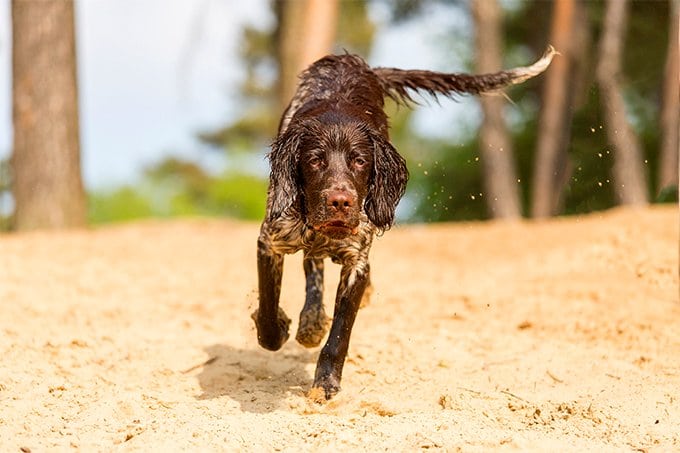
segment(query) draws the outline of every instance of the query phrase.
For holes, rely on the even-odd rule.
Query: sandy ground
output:
[[[619,210],[583,217],[512,225],[490,223],[397,227],[375,242],[371,256],[375,291],[371,304],[359,313],[344,374],[343,391],[329,403],[321,406],[307,398],[319,349],[306,350],[292,340],[274,354],[258,348],[250,315],[256,304],[255,243],[258,225],[224,220],[148,222],[81,231],[0,236],[0,450],[5,451],[92,451],[377,450],[661,451],[680,450],[680,305],[678,301],[678,210],[672,206],[639,211]],[[303,277],[299,255],[287,259],[281,306],[295,320],[303,300]],[[328,265],[326,304],[330,313],[339,268]]]

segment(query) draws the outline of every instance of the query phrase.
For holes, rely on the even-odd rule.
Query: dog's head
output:
[[[286,130],[276,140],[269,155],[271,169],[267,220],[274,220],[293,205],[297,207],[307,225],[331,238],[340,239],[356,233],[363,212],[376,227],[382,230],[389,228],[393,222],[396,206],[404,192],[408,176],[405,162],[388,140],[363,122],[345,118],[332,114],[299,121],[292,121]]]

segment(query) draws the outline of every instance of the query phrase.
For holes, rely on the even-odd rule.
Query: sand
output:
[[[371,255],[374,289],[371,303],[360,311],[354,330],[340,395],[325,405],[308,398],[318,350],[303,348],[292,339],[303,298],[303,276],[300,255],[286,259],[281,305],[293,320],[291,340],[275,354],[258,348],[250,315],[256,306],[255,242],[259,225],[228,220],[152,221],[68,232],[0,235],[0,450],[5,451],[356,451],[460,451],[667,451],[680,449],[680,311],[678,277],[678,209],[672,206],[635,210],[620,209],[585,216],[539,222],[446,224],[396,227],[375,241]],[[330,314],[339,267],[327,264],[326,305]]]

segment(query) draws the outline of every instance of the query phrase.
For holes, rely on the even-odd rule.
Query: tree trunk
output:
[[[621,68],[621,59],[628,4],[627,0],[607,0],[603,29],[600,45],[600,51],[598,64],[596,70],[602,104],[606,120],[605,127],[609,142],[614,148],[613,178],[615,185],[615,192],[620,203],[634,205],[642,205],[647,203],[647,185],[645,173],[642,163],[642,151],[637,137],[626,119],[625,105],[619,84],[619,80]]]
[[[80,170],[79,132],[77,94],[74,18],[74,8],[72,0],[30,1],[12,0],[13,55],[13,113],[14,135],[12,163],[13,193],[16,207],[14,220],[16,229],[59,228],[85,225],[86,205]]]
[[[512,148],[503,114],[504,100],[501,96],[484,96],[480,100],[484,117],[480,132],[480,146],[484,175],[484,187],[488,209],[493,218],[516,219],[521,217],[521,205]],[[472,13],[475,23],[475,45],[477,57],[475,70],[479,73],[490,73],[502,70],[501,11],[496,0],[473,0],[471,4]]]
[[[541,218],[551,216],[557,213],[567,176],[567,159],[566,148],[570,134],[571,122],[570,101],[571,72],[575,47],[573,40],[575,5],[575,0],[556,0],[554,4],[551,29],[551,43],[562,55],[561,59],[557,57],[547,72],[543,90],[541,115],[537,140],[536,160],[534,169],[531,213],[533,217]]]
[[[680,101],[679,61],[679,36],[680,8],[678,0],[670,0],[670,16],[669,39],[667,52],[663,93],[663,108],[661,114],[661,126],[662,130],[659,171],[658,193],[669,186],[678,185],[678,150],[679,146],[680,110],[678,106]]]
[[[280,18],[280,47],[279,51],[280,87],[279,93],[281,105],[284,109],[292,97],[298,82],[297,75],[313,62],[331,52],[336,33],[338,11],[339,7],[338,0],[286,0],[281,2]]]

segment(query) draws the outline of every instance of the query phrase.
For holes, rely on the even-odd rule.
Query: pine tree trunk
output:
[[[620,203],[632,205],[642,205],[647,203],[647,185],[645,172],[642,162],[642,151],[638,139],[626,118],[625,105],[619,84],[619,80],[621,68],[621,59],[628,4],[627,0],[608,0],[606,4],[604,27],[600,44],[599,60],[596,70],[602,104],[606,120],[605,125],[609,142],[614,148],[613,178],[615,185],[615,192]]]
[[[86,205],[80,170],[79,130],[77,96],[74,18],[74,6],[72,0],[12,1],[13,54],[13,115],[14,133],[13,154],[11,160],[15,207],[15,228],[19,230],[71,227],[85,225]]]
[[[679,54],[680,50],[678,41],[680,32],[679,28],[680,16],[680,0],[670,0],[670,17],[669,38],[666,61],[665,76],[663,92],[663,108],[661,114],[661,125],[662,131],[659,170],[659,181],[658,188],[659,192],[669,186],[678,185],[678,158],[680,118],[680,109]]]
[[[280,29],[279,36],[280,40],[279,57],[280,79],[280,103],[284,109],[292,97],[297,86],[297,77],[299,73],[316,60],[331,52],[336,35],[338,11],[339,7],[338,0],[286,0],[281,2],[280,9]]]
[[[532,201],[531,212],[533,217],[542,218],[557,214],[563,188],[567,177],[567,162],[566,147],[570,135],[571,121],[570,105],[569,101],[571,80],[571,71],[574,49],[573,34],[574,28],[575,0],[556,0],[554,4],[551,34],[551,44],[561,53],[561,57],[555,59],[547,71],[542,98],[542,107],[537,140],[537,146],[532,188]]]
[[[501,96],[484,96],[480,100],[484,117],[480,132],[480,147],[483,169],[485,197],[490,214],[493,218],[510,219],[521,218],[521,205],[512,148],[503,114],[504,100]],[[502,69],[501,10],[496,0],[473,0],[471,4],[472,13],[475,23],[476,73],[491,73]]]

